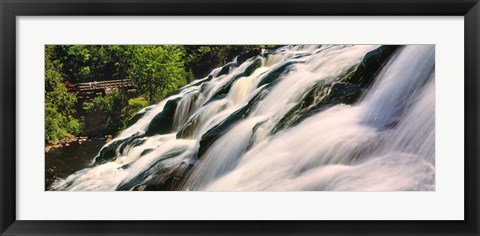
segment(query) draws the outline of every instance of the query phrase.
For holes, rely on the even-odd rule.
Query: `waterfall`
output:
[[[275,50],[267,50],[239,64],[237,60],[215,69],[206,77],[194,81],[157,104],[144,108],[133,119],[132,124],[101,149],[90,166],[54,183],[53,190],[82,191],[150,190],[225,191],[435,191],[435,47],[431,45],[301,45],[281,47]]]

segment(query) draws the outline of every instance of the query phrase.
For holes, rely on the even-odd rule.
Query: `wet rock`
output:
[[[194,130],[198,124],[199,123],[198,119],[198,115],[196,115],[194,116],[189,118],[189,119],[185,124],[184,126],[180,128],[176,135],[176,138],[179,139],[191,138],[193,134]]]
[[[288,61],[274,68],[267,74],[262,79],[259,83],[257,87],[260,87],[264,85],[272,82],[278,79],[283,74],[290,72],[292,69],[294,64],[301,63],[305,63],[302,61]]]
[[[123,139],[116,140],[103,147],[102,148],[94,159],[95,160],[94,165],[102,164],[111,161],[115,160],[117,157],[117,150],[118,148],[120,153],[121,152],[120,148],[125,147],[128,145],[133,144],[140,141],[137,141],[145,136],[139,133],[136,133],[131,136]]]
[[[237,63],[231,62],[229,63],[228,63],[222,67],[220,71],[217,75],[217,77],[228,74],[231,68],[237,67],[238,65]]]
[[[262,50],[259,48],[255,48],[257,49],[253,49],[247,52],[241,53],[237,58],[238,65],[243,63],[249,59],[260,54]]]
[[[136,114],[129,120],[128,120],[127,124],[127,128],[133,125],[134,124],[146,114],[150,109],[146,109],[145,111],[141,112],[140,112]]]
[[[400,46],[392,45],[384,45],[366,54],[361,63],[355,68],[351,68],[343,75],[337,78],[324,80],[320,81],[312,87],[308,93],[303,97],[301,102],[294,107],[276,124],[271,133],[274,134],[281,130],[294,126],[310,116],[338,104],[352,104],[356,102],[367,88],[371,85],[376,75],[388,61],[389,59]]]
[[[159,134],[166,134],[172,132],[174,119],[174,115],[179,102],[182,98],[175,98],[177,99],[169,100],[165,105],[163,111],[159,113],[153,118],[148,127],[145,134],[147,136],[151,136]]]
[[[258,57],[258,59],[254,60],[251,65],[250,65],[241,73],[235,76],[220,88],[219,88],[208,102],[219,99],[225,96],[230,90],[232,86],[239,78],[244,77],[250,76],[257,68],[261,67],[261,61]]]
[[[234,124],[248,116],[253,109],[258,103],[260,101],[269,93],[271,87],[266,87],[256,95],[249,101],[247,105],[246,105],[234,112],[225,119],[218,124],[213,127],[204,134],[201,139],[199,145],[200,143],[198,154],[199,159],[203,155],[210,146],[212,144],[221,136],[230,130]]]
[[[393,55],[395,51],[401,48],[403,46],[395,45],[383,45],[378,48],[374,50],[367,53],[364,57],[362,61],[355,72],[351,77],[346,77],[343,81],[354,84],[361,85],[365,86],[371,84],[376,75],[384,65],[388,62],[389,58]]]
[[[181,178],[185,174],[187,170],[189,165],[183,162],[179,161],[177,165],[166,165],[165,160],[169,159],[174,158],[184,153],[186,149],[176,149],[168,152],[164,154],[154,163],[148,168],[136,176],[129,180],[121,183],[117,188],[116,191],[141,190],[150,190],[147,188],[154,188],[154,190],[173,190],[173,186],[171,182],[174,178]]]
[[[200,86],[201,84],[201,90],[203,90],[205,86],[205,83],[209,82],[213,77],[212,75],[208,75],[206,79],[203,80],[190,85],[185,86],[185,88],[195,87],[196,86]],[[175,94],[179,94],[181,90],[177,90],[175,93]],[[174,95],[173,93],[171,94],[170,93],[167,97],[171,95]]]
[[[149,153],[155,149],[146,149],[142,151],[140,155],[141,156],[143,156]]]

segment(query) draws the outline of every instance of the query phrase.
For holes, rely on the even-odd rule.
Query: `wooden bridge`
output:
[[[98,93],[107,94],[115,89],[123,88],[124,89],[129,89],[133,88],[133,85],[130,80],[126,79],[121,80],[97,81],[92,82],[80,83],[79,83],[69,86],[69,89],[73,92],[80,96],[96,95]]]

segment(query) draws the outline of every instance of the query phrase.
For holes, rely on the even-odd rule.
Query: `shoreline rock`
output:
[[[51,140],[47,141],[44,148],[45,153],[49,153],[50,152],[61,148],[70,146],[72,144],[70,143],[78,142],[80,145],[86,141],[95,140],[102,137],[96,137],[80,136],[78,137],[73,136],[57,141]],[[106,135],[102,138],[104,138],[106,142],[108,142],[114,137],[111,135]]]

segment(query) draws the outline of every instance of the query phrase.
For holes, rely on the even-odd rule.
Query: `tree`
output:
[[[96,97],[90,102],[83,102],[83,108],[87,111],[100,111],[105,114],[105,119],[103,122],[103,128],[105,133],[110,134],[115,134],[119,131],[126,127],[127,122],[129,118],[131,118],[133,111],[130,111],[127,96],[125,95],[125,91],[116,89],[115,88],[110,95],[104,96],[100,94]]]
[[[183,47],[174,45],[163,45],[161,46],[130,46],[130,50],[126,50],[132,53],[132,57],[130,61],[127,78],[131,79],[136,86],[140,93],[146,95],[150,103],[155,102],[162,98],[169,93],[174,91],[187,83],[187,73],[184,68],[184,51]]]
[[[62,68],[62,64],[57,60],[53,60],[52,55],[53,57],[54,47],[47,44],[45,48],[45,141],[52,140],[59,140],[70,136],[75,135],[81,131],[81,125],[79,121],[72,116],[75,114],[74,106],[77,100],[74,94],[68,92],[68,91],[59,72]]]
[[[127,74],[130,57],[129,46],[119,45],[60,45],[55,47],[54,57],[59,60],[61,64],[63,64],[61,71],[62,76],[72,83],[78,83],[95,81],[110,80],[125,79]]]

